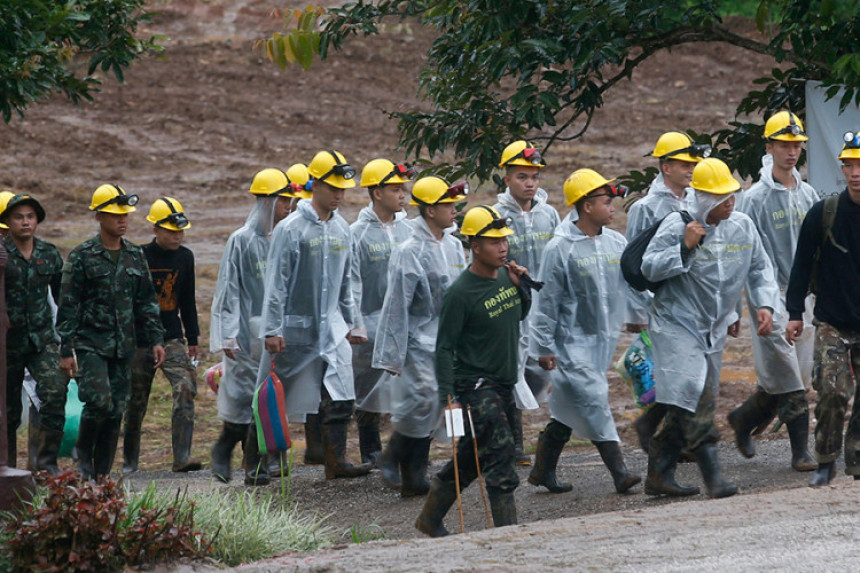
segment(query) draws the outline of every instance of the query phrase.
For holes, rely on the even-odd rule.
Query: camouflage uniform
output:
[[[140,247],[124,239],[115,261],[98,235],[76,247],[71,253],[63,269],[61,302],[59,308],[57,329],[62,340],[61,357],[77,356],[80,400],[85,403],[82,415],[78,444],[81,471],[89,476],[93,470],[87,462],[95,462],[95,475],[110,473],[119,433],[119,427],[128,399],[131,383],[131,361],[136,350],[135,317],[144,325],[145,335],[151,346],[163,344],[163,332],[158,304],[146,260]]]
[[[860,476],[860,401],[860,385],[856,380],[860,367],[860,332],[839,330],[827,323],[816,321],[815,350],[812,385],[819,395],[814,411],[817,421],[815,432],[815,458],[820,463],[829,463],[838,459],[842,445],[843,426],[849,401],[854,396],[853,406],[846,433],[844,448],[847,475]]]
[[[62,432],[65,420],[65,403],[68,379],[59,369],[59,340],[54,327],[53,313],[48,299],[49,293],[56,299],[59,294],[60,281],[63,261],[55,246],[38,238],[34,238],[34,248],[29,260],[22,255],[10,236],[2,240],[10,258],[5,272],[6,282],[6,301],[10,326],[7,337],[7,431],[9,436],[10,454],[15,442],[15,432],[20,423],[22,414],[22,402],[21,395],[25,369],[29,369],[37,383],[37,392],[41,405],[41,425],[52,430]],[[14,456],[10,455],[10,465],[14,466]]]

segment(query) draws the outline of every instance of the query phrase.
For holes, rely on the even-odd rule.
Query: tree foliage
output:
[[[0,4],[0,111],[8,124],[14,111],[21,116],[28,106],[57,92],[62,93],[77,104],[82,98],[92,101],[92,94],[98,91],[101,82],[93,74],[99,69],[112,72],[119,82],[123,81],[124,71],[137,57],[150,50],[158,50],[158,35],[141,40],[134,35],[140,23],[148,21],[152,15],[144,10],[145,0],[3,0]]]
[[[760,78],[738,106],[736,120],[714,134],[697,135],[700,141],[710,140],[726,160],[744,176],[757,172],[762,150],[761,125],[740,121],[745,113],[758,118],[787,107],[804,117],[803,79],[820,80],[835,93],[841,85],[849,86],[841,103],[860,102],[860,54],[855,45],[860,29],[860,4],[833,0],[757,0],[756,22],[761,35],[754,38],[738,33],[721,18],[721,2],[713,0],[520,0],[511,3],[494,0],[361,0],[319,13],[319,27],[314,16],[306,16],[303,25],[279,36],[294,46],[304,45],[307,51],[295,58],[309,65],[314,52],[324,59],[332,49],[339,50],[350,37],[378,35],[385,18],[416,18],[438,32],[418,81],[420,93],[430,104],[432,110],[390,113],[399,120],[400,144],[411,157],[419,158],[449,151],[459,159],[449,167],[451,175],[471,174],[487,180],[506,141],[525,137],[549,149],[555,142],[573,140],[585,133],[608,92],[632,75],[640,64],[659,51],[675,49],[692,42],[721,42],[773,57],[776,66],[768,76]],[[297,20],[311,11],[296,11]]]

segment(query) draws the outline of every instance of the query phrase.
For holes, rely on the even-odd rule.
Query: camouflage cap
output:
[[[28,194],[17,194],[8,200],[4,211],[0,215],[0,223],[6,224],[9,215],[14,208],[23,204],[28,204],[33,207],[36,213],[38,222],[40,223],[45,219],[46,215],[45,211],[37,199]]]

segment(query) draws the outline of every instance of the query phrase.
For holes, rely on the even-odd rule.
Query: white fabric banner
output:
[[[840,191],[845,188],[846,182],[840,167],[841,163],[837,158],[843,146],[843,134],[848,131],[860,131],[860,107],[850,104],[843,112],[839,112],[839,104],[844,93],[841,89],[838,94],[829,100],[826,100],[826,90],[821,87],[821,82],[809,80],[806,84],[806,130],[810,139],[807,145],[808,173],[807,180],[820,194],[825,195]]]

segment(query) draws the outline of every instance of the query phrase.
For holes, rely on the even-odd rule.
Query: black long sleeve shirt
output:
[[[142,247],[148,263],[159,303],[161,320],[165,330],[164,341],[183,337],[183,332],[189,346],[198,346],[199,330],[195,296],[195,272],[194,257],[192,251],[182,245],[176,250],[166,250],[159,247],[154,239]],[[138,347],[148,347],[146,340],[138,336]]]
[[[843,253],[829,241],[822,245],[823,231],[822,226],[824,201],[819,201],[811,207],[802,224],[786,295],[786,306],[790,320],[801,320],[804,309],[804,302],[811,281],[816,250],[821,246],[818,273],[816,300],[814,311],[815,318],[841,330],[860,331],[860,206],[852,201],[846,188],[839,196],[836,215],[831,232],[836,242],[849,252]]]

